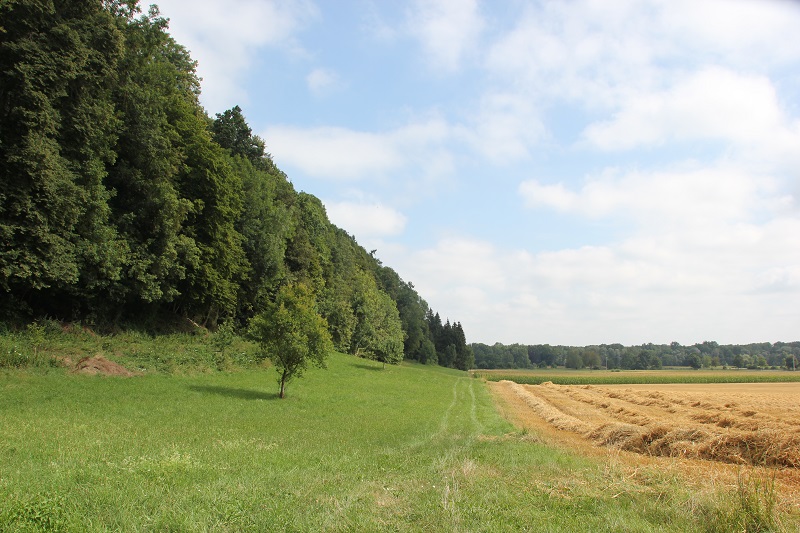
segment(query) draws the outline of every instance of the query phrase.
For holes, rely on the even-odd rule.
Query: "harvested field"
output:
[[[628,385],[521,385],[507,380],[494,385],[497,392],[514,399],[517,405],[523,405],[545,423],[547,428],[569,433],[576,437],[588,440],[598,446],[618,449],[651,456],[679,457],[742,465],[763,466],[794,470],[800,468],[800,383]]]

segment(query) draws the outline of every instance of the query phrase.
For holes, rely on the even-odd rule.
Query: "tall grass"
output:
[[[774,472],[763,470],[757,470],[747,474],[740,471],[737,477],[737,487],[733,490],[720,494],[715,505],[705,511],[705,529],[710,533],[723,533],[733,531],[739,531],[749,533],[779,532],[788,530],[781,521],[777,506],[777,498]]]
[[[99,335],[77,324],[63,325],[56,321],[46,320],[30,324],[16,331],[10,329],[6,326],[0,329],[0,368],[33,368],[44,370],[61,366],[70,367],[83,358],[101,355],[134,371],[164,373],[191,373],[254,367],[257,363],[255,346],[235,335],[229,327],[223,327],[216,334],[203,329],[192,333],[177,333],[165,335],[152,335],[138,330],[129,330],[107,335]]]
[[[58,361],[48,349],[50,345],[49,339],[54,335],[60,336],[60,327],[55,332],[51,323],[38,322],[29,324],[24,330],[17,332],[12,332],[4,328],[0,329],[0,368],[45,368],[58,366]]]

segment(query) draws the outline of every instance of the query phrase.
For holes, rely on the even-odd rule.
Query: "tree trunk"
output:
[[[284,371],[282,374],[280,385],[280,391],[279,396],[281,399],[285,398],[285,386],[287,377],[287,373]]]

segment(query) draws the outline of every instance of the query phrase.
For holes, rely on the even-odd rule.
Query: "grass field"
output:
[[[625,531],[727,531],[741,499],[735,492],[695,486],[670,472],[638,468],[634,474],[619,465],[546,446],[534,434],[516,430],[501,417],[484,383],[461,372],[415,365],[388,368],[338,354],[331,358],[328,370],[311,370],[304,379],[289,384],[287,400],[278,400],[274,372],[269,369],[180,375],[148,374],[131,378],[71,375],[62,370],[29,371],[7,370],[0,373],[0,531]]]
[[[695,370],[691,369],[631,370],[624,371],[614,370],[574,370],[561,368],[557,369],[511,370],[507,369],[489,370],[473,370],[474,376],[490,381],[513,381],[520,384],[537,385],[547,382],[563,385],[659,384],[688,383],[704,384],[713,383],[759,383],[800,382],[800,372],[777,370],[730,370],[709,369]]]

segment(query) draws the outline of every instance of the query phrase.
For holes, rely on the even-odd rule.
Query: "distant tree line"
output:
[[[561,366],[574,369],[589,368],[628,369],[632,370],[659,369],[665,366],[687,366],[695,368],[721,367],[758,369],[769,368],[779,368],[796,369],[800,363],[800,342],[757,343],[744,345],[720,345],[712,340],[687,346],[676,343],[657,345],[650,343],[637,346],[624,346],[620,344],[605,344],[582,347],[539,345],[505,345],[498,343],[491,346],[478,343],[471,344],[477,368],[541,368]]]
[[[266,151],[265,141],[253,134],[238,106],[210,118],[199,103],[200,85],[190,53],[167,33],[168,23],[153,6],[143,15],[136,0],[12,0],[0,3],[0,320],[12,322],[44,317],[116,327],[127,323],[168,329],[187,322],[214,329],[221,323],[243,326],[272,303],[286,285],[308,287],[336,349],[392,363],[404,358],[466,369],[473,363],[460,323],[443,323],[411,285],[365,250],[348,233],[330,223],[320,199],[296,189]]]

